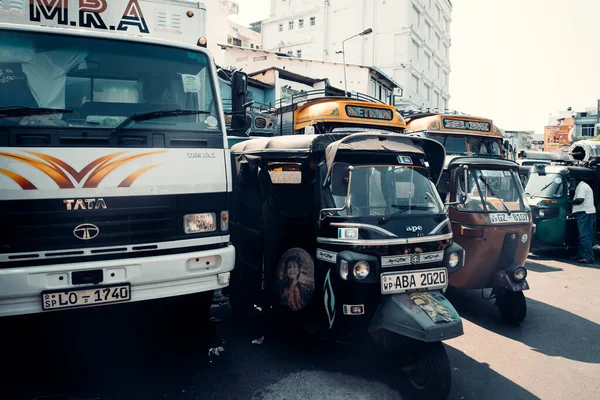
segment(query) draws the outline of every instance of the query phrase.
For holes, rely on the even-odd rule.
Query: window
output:
[[[445,33],[448,34],[450,33],[450,20],[449,22],[448,18],[444,17],[444,25]]]
[[[241,40],[237,38],[233,38],[232,40],[232,44],[235,46],[242,47],[242,42]]]
[[[435,14],[437,21],[441,23],[441,21],[442,13],[440,8],[436,3],[435,10]]]
[[[427,37],[430,41],[432,38],[432,28],[431,24],[427,21],[425,22]]]
[[[591,124],[586,124],[582,125],[582,130],[581,130],[583,138],[584,137],[591,137],[595,136],[595,125]]]
[[[283,32],[283,27],[284,27],[283,23],[280,23],[279,26],[279,32]]]
[[[302,58],[302,50],[297,50],[297,56],[298,58]]]
[[[418,43],[416,41],[412,40],[411,47],[412,45],[411,53],[412,51],[412,57],[414,61],[419,62],[420,58],[420,47]]]
[[[434,108],[439,108],[440,106],[440,96],[439,92],[435,91],[434,92]]]
[[[304,19],[299,19],[299,29],[302,29],[304,26]]]
[[[260,46],[258,45],[255,46],[256,49],[260,49]]]
[[[448,100],[447,99],[442,97],[441,110],[444,111],[448,109],[447,102],[448,104]]]
[[[291,50],[290,49],[287,53],[288,56],[293,56],[293,51]]]
[[[411,75],[411,82],[412,90],[417,94],[421,93],[420,92],[419,87],[419,79],[417,76],[413,75]]]
[[[429,85],[425,84],[424,86],[425,90],[425,96],[427,102],[431,101],[431,87]]]
[[[421,14],[419,10],[413,5],[412,10],[412,14],[413,24],[416,28],[420,28],[421,26]]]
[[[289,24],[289,30],[293,30],[294,28],[294,21],[289,21],[288,26]]]
[[[426,52],[425,53],[426,61],[427,65],[427,69],[428,71],[432,71],[432,59],[431,55]]]
[[[440,50],[442,49],[442,44],[440,35],[437,32],[435,35],[435,40],[436,48]]]
[[[449,49],[448,45],[444,44],[443,46],[444,50],[444,57],[447,61],[449,58]]]
[[[438,78],[438,80],[441,76],[441,70],[440,63],[439,65],[436,61],[435,66],[436,78]]]
[[[311,17],[310,20],[310,24],[311,26],[315,26],[316,24],[316,17]]]
[[[253,49],[255,48],[255,45],[253,43],[249,46]]]
[[[445,87],[449,86],[449,76],[448,72],[444,71],[443,74],[443,83]]]
[[[378,95],[378,83],[373,79],[371,80],[370,91],[370,95],[373,97],[377,97]]]
[[[88,131],[112,129],[132,115],[166,109],[182,109],[199,110],[203,116],[164,115],[157,119],[140,120],[123,127],[127,131],[143,130],[159,131],[169,125],[168,131],[180,131],[219,132],[219,126],[210,122],[219,115],[213,100],[214,87],[210,70],[212,60],[200,52],[190,52],[172,47],[159,47],[148,44],[90,38],[82,36],[62,36],[58,46],[54,36],[35,32],[0,31],[0,43],[12,52],[0,52],[0,74],[7,77],[0,91],[0,107],[38,107],[56,109],[66,109],[72,113],[45,115],[41,118],[27,118],[26,114],[15,116],[16,122],[0,117],[0,126],[24,123],[41,132],[57,126]],[[27,63],[16,62],[16,54],[23,61],[27,59]],[[155,72],[160,70],[161,78],[156,78]]]

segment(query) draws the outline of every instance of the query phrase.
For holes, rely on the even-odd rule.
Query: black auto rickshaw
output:
[[[234,173],[233,206],[230,225],[237,258],[231,285],[230,298],[233,307],[252,307],[261,298],[306,329],[332,339],[346,342],[370,336],[398,360],[398,366],[408,373],[410,381],[419,394],[429,399],[445,398],[449,392],[451,371],[442,341],[463,335],[462,320],[442,293],[448,287],[448,272],[463,267],[464,250],[452,241],[452,231],[435,186],[443,169],[445,149],[436,141],[393,134],[368,132],[356,134],[333,134],[286,136],[256,139],[232,146]]]

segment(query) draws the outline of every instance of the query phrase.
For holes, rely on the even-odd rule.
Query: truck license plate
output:
[[[429,290],[444,289],[448,286],[447,271],[444,267],[439,269],[435,269],[415,271],[411,271],[383,274],[381,276],[381,286],[382,294],[390,294],[403,293],[409,291],[420,290],[424,289]]]
[[[122,285],[100,286],[77,289],[73,289],[58,291],[48,291],[42,292],[42,308],[44,311],[68,308],[72,308],[107,304],[127,301],[131,300],[131,291],[130,284],[120,284]]]

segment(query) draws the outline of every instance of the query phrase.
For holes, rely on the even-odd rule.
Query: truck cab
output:
[[[214,64],[205,46],[206,9],[203,3],[183,1],[119,0],[86,2],[73,0],[16,0],[0,6],[0,256],[0,316],[15,315],[186,295],[202,295],[203,305],[210,304],[210,292],[227,286],[236,255],[229,241],[228,200],[231,189],[231,173],[224,118]]]

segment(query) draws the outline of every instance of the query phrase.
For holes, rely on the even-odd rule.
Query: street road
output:
[[[251,342],[258,337],[253,327],[233,321],[228,306],[214,307],[213,314],[224,321],[204,324],[191,318],[184,322],[180,318],[187,310],[177,307],[178,313],[165,302],[142,303],[23,317],[0,320],[3,371],[0,375],[0,399],[52,400],[131,399],[232,399],[272,400],[403,399],[404,387],[393,368],[369,348],[359,349],[325,343],[285,330],[257,345]],[[453,386],[450,399],[599,399],[600,392],[600,266],[587,266],[553,260],[564,254],[555,252],[531,255],[528,265],[531,290],[527,292],[529,311],[526,321],[518,328],[505,325],[491,302],[482,299],[480,292],[450,292],[449,297],[464,319],[465,336],[446,342],[453,371]],[[208,356],[209,348],[223,347],[224,351]]]

